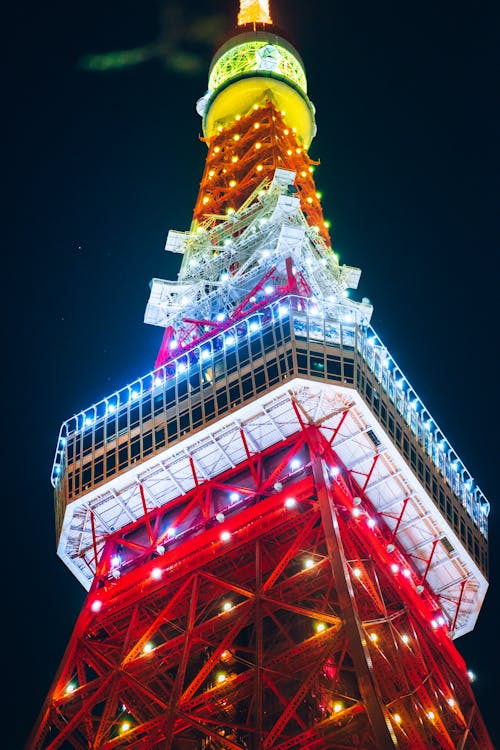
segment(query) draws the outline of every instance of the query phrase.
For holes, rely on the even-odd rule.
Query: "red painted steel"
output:
[[[164,508],[148,510],[147,518],[107,538],[97,574],[29,747],[37,749],[129,748],[145,750],[156,748],[281,748],[455,748],[486,750],[493,747],[478,712],[465,667],[445,627],[431,626],[439,605],[428,589],[418,596],[414,588],[420,577],[400,550],[386,551],[392,534],[380,515],[373,530],[366,521],[377,516],[363,492],[339,460],[318,427],[304,423],[295,435],[261,453],[257,464],[250,453],[241,465],[199,485]],[[387,727],[386,744],[380,745],[373,719],[377,711]],[[364,687],[359,660],[378,687],[373,695]],[[394,559],[411,570],[410,578],[392,572]],[[112,560],[120,556],[120,578],[111,576]],[[330,536],[325,508],[335,523],[338,536]],[[351,607],[357,612],[355,629],[348,624]],[[327,489],[312,466],[320,466],[328,485]],[[289,468],[294,457],[302,463],[298,470]],[[234,504],[228,497],[238,490],[241,498]],[[222,524],[214,515],[224,512]],[[296,505],[284,502],[293,496]]]

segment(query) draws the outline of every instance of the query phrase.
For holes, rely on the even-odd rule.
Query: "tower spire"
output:
[[[241,26],[252,23],[258,23],[271,24],[272,22],[269,7],[269,0],[240,0],[240,10],[238,16],[238,25]]]

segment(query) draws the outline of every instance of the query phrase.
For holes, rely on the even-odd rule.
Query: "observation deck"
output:
[[[361,485],[378,523],[410,561],[413,569],[440,600],[442,608],[455,637],[472,630],[487,589],[487,501],[373,329],[330,315],[309,298],[289,294],[273,302],[163,366],[66,421],[61,428],[52,477],[55,489],[58,553],[86,588],[90,587],[95,571],[95,551],[100,555],[106,537],[144,517],[144,501],[155,510],[194,488],[193,464],[201,481],[211,479],[243,462],[246,458],[240,431],[255,454],[301,431],[296,407],[327,436],[343,470]]]

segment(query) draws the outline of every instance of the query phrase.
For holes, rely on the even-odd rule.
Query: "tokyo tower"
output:
[[[27,748],[31,750],[286,750],[493,749],[474,697],[470,675],[453,641],[473,629],[488,587],[488,502],[370,323],[371,304],[348,296],[358,285],[361,270],[341,264],[333,252],[308,151],[317,129],[303,64],[297,51],[273,25],[268,0],[241,0],[236,30],[211,60],[207,93],[197,103],[208,153],[190,231],[169,231],[166,252],[183,254],[177,281],[153,279],[144,321],[165,329],[154,370],[63,422],[52,472],[59,555],[89,593]]]

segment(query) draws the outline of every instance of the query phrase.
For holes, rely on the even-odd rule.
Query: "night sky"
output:
[[[52,491],[49,478],[60,422],[152,368],[163,332],[142,323],[151,277],[175,278],[179,260],[162,252],[168,229],[188,230],[206,151],[194,102],[204,93],[215,40],[194,44],[185,29],[202,18],[225,13],[228,26],[236,20],[237,0],[184,0],[177,15],[170,0],[167,27],[162,19],[163,0],[95,0],[15,3],[3,21],[8,75],[3,94],[5,136],[3,256],[4,278],[4,385],[3,556],[5,591],[3,598],[3,680],[9,691],[2,712],[1,747],[22,748],[52,681],[86,593],[56,556]],[[491,585],[476,630],[456,643],[478,678],[474,688],[493,740],[500,744],[499,631],[500,599],[498,573],[499,524],[496,497],[500,421],[498,393],[498,135],[498,4],[425,1],[418,3],[354,0],[273,0],[274,18],[298,47],[306,64],[310,96],[317,109],[318,134],[309,153],[322,162],[314,174],[341,261],[364,269],[358,297],[369,296],[375,307],[372,323],[491,502]],[[140,65],[104,72],[85,70],[85,55],[143,46],[162,37],[163,54]]]

